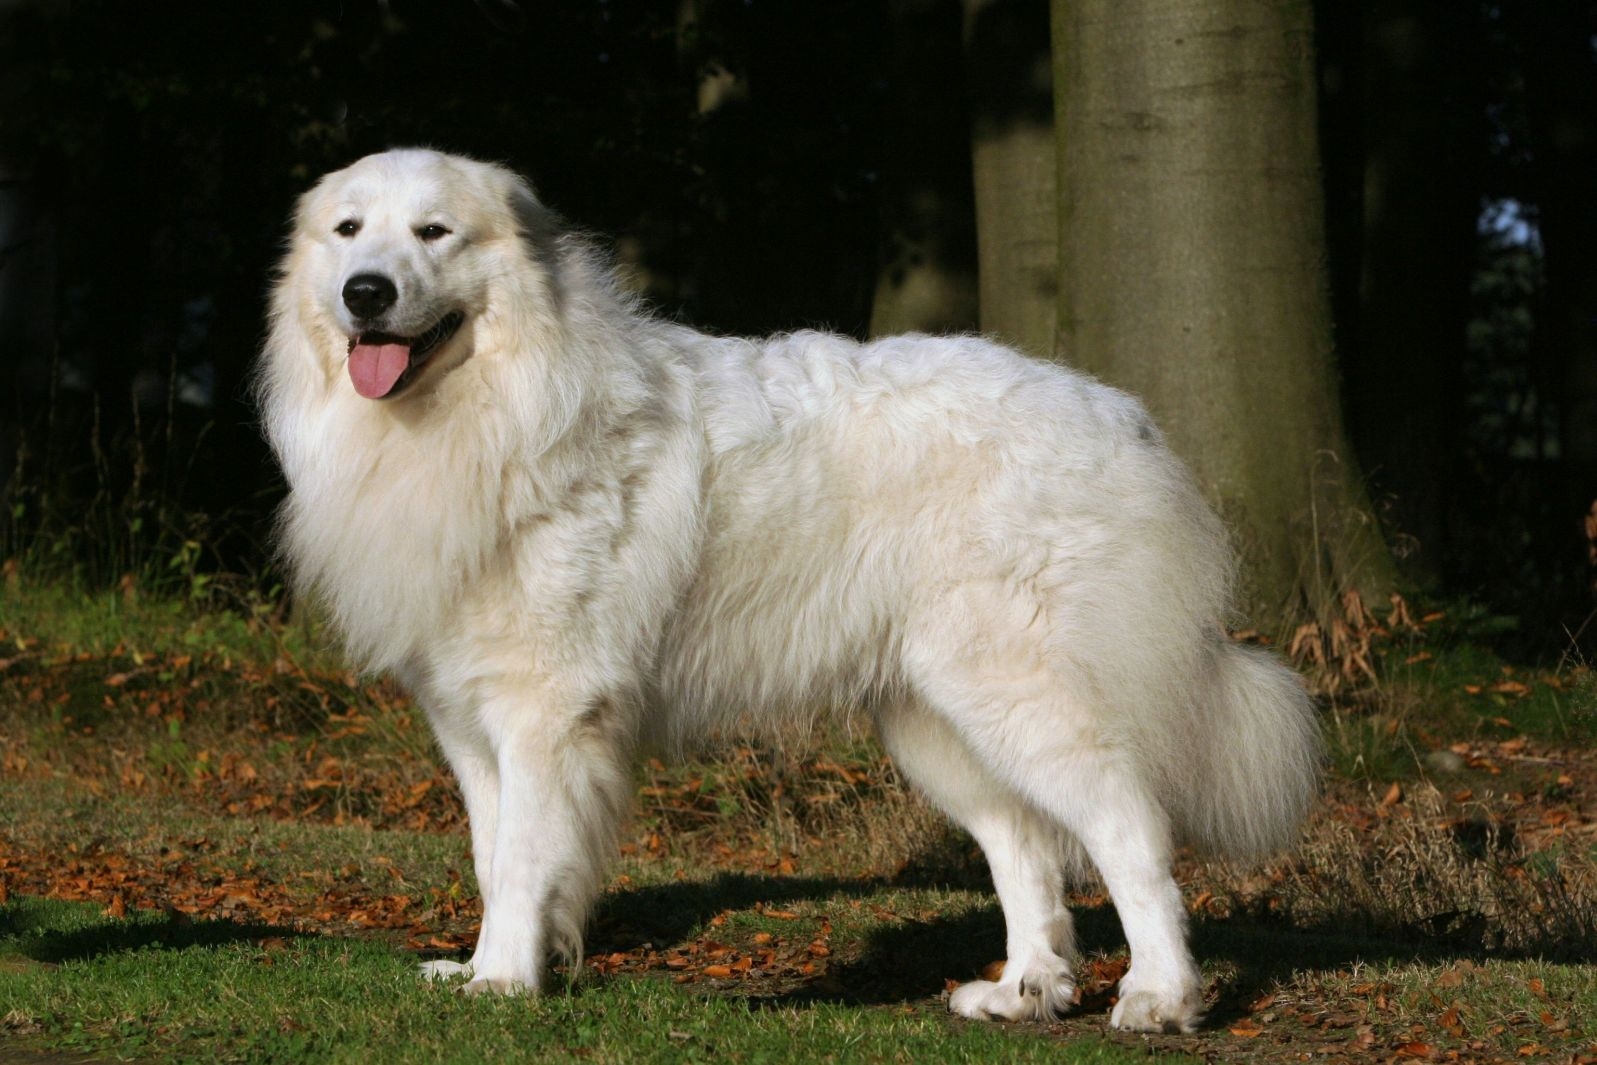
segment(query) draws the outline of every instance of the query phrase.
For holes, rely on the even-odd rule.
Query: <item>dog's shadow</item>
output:
[[[51,965],[146,949],[176,950],[217,947],[276,938],[285,939],[306,937],[306,931],[258,922],[240,922],[225,918],[194,919],[180,912],[130,911],[127,917],[120,918],[102,914],[78,914],[65,921],[56,906],[43,900],[18,898],[0,907],[0,942],[6,942],[9,951],[35,962]]]
[[[945,977],[968,978],[1002,952],[1003,920],[995,904],[956,917],[904,923],[871,931],[860,958],[824,966],[816,977],[775,994],[752,996],[761,1002],[881,1004],[923,999],[940,991]],[[851,879],[723,873],[707,880],[685,881],[644,887],[608,895],[599,907],[588,940],[589,954],[669,948],[694,938],[718,914],[767,906],[783,908],[794,903],[867,898],[888,889],[913,886],[902,878]]]
[[[663,946],[683,941],[712,918],[725,911],[747,909],[762,904],[784,904],[837,896],[865,896],[881,886],[868,881],[810,877],[778,877],[724,872],[707,880],[685,881],[642,887],[607,895],[598,906],[585,946],[588,953],[627,951],[646,945]]]
[[[1246,914],[1194,920],[1191,945],[1200,960],[1223,962],[1229,970],[1206,1024],[1221,1027],[1246,1014],[1250,1003],[1299,971],[1344,969],[1356,963],[1429,964],[1519,956],[1462,940],[1348,931],[1361,925],[1354,913],[1304,929],[1277,919]],[[751,1007],[812,1004],[877,1005],[923,1003],[936,997],[948,979],[966,981],[1003,955],[1005,928],[995,900],[956,915],[884,923],[868,931],[863,944],[795,984],[747,994]],[[664,951],[693,939],[718,914],[769,905],[781,907],[804,901],[855,900],[909,887],[972,887],[965,875],[943,882],[920,871],[889,878],[795,877],[724,873],[710,879],[648,886],[611,894],[600,904],[587,945],[590,954],[632,951],[645,946]],[[150,948],[176,950],[305,937],[305,930],[226,919],[194,920],[180,913],[141,912],[126,918],[84,913],[62,926],[61,916],[42,900],[16,899],[0,907],[0,938],[11,952],[39,963],[52,964]],[[1113,906],[1104,903],[1073,907],[1078,943],[1087,954],[1124,951],[1125,939]]]
[[[1192,949],[1200,961],[1218,962],[1226,972],[1205,1024],[1220,1027],[1248,1014],[1249,1004],[1304,970],[1338,970],[1359,963],[1396,964],[1439,964],[1466,959],[1477,962],[1507,956],[1466,941],[1356,931],[1363,923],[1351,914],[1306,928],[1251,914],[1195,918],[1191,929]],[[948,979],[967,981],[1004,954],[1005,930],[997,900],[957,915],[884,924],[868,932],[864,944],[802,983],[773,993],[750,993],[751,1005],[802,1005],[822,1002],[851,1005],[890,1005],[923,1002],[936,997]],[[861,879],[723,874],[707,880],[656,885],[610,895],[600,907],[589,943],[593,953],[669,948],[697,935],[716,914],[767,904],[868,897],[893,888],[951,886],[923,876]],[[1123,953],[1126,940],[1116,910],[1108,903],[1072,907],[1079,946],[1087,955]],[[961,876],[955,886],[970,887]]]

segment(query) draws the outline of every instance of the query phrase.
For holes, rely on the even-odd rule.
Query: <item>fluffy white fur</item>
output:
[[[987,854],[1008,926],[1003,978],[960,986],[950,1007],[970,1017],[1042,1018],[1071,1006],[1075,944],[1062,887],[1076,857],[1095,865],[1120,913],[1133,956],[1111,1023],[1140,1030],[1191,1030],[1204,1007],[1171,856],[1180,841],[1225,854],[1256,854],[1288,843],[1315,787],[1319,747],[1311,704],[1292,673],[1270,656],[1225,639],[1232,564],[1220,524],[1135,398],[977,337],[902,336],[864,344],[815,331],[758,340],[711,337],[649,316],[618,292],[603,261],[559,224],[512,172],[458,157],[413,150],[374,155],[324,179],[302,199],[278,285],[260,383],[269,434],[292,488],[281,515],[281,545],[301,588],[323,602],[363,667],[394,672],[425,707],[465,796],[485,913],[472,960],[427,967],[469,976],[466,991],[539,990],[551,955],[575,957],[631,792],[631,762],[644,745],[672,746],[744,715],[774,723],[845,704],[871,716],[902,773],[975,837]],[[349,277],[374,272],[392,279],[399,297],[379,327],[408,336],[457,309],[465,323],[397,396],[373,401],[355,393],[344,365],[358,323],[340,297]]]

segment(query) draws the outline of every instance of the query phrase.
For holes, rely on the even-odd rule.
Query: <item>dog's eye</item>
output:
[[[438,240],[451,232],[448,228],[440,224],[428,224],[418,228],[414,231],[419,239],[429,242]]]
[[[347,219],[342,221],[335,227],[334,232],[341,237],[353,237],[361,228],[360,222],[352,219]]]

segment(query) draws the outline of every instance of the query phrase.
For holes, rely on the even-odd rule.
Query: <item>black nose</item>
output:
[[[367,273],[353,276],[344,285],[342,295],[344,303],[357,318],[368,320],[377,318],[390,308],[397,300],[397,290],[393,282],[383,275]]]

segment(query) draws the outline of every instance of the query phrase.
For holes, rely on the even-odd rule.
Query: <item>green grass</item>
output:
[[[1419,632],[1398,632],[1374,642],[1374,657],[1379,675],[1378,683],[1334,698],[1327,719],[1327,734],[1334,771],[1345,779],[1381,782],[1447,775],[1449,759],[1434,752],[1461,741],[1483,746],[1521,738],[1542,745],[1588,748],[1597,742],[1597,674],[1577,660],[1556,662],[1545,668],[1510,665],[1482,642],[1478,621],[1467,607],[1458,607],[1459,620],[1442,619]]]
[[[1597,948],[1597,832],[1590,815],[1597,765],[1588,755],[1589,673],[1516,670],[1441,626],[1382,647],[1382,685],[1340,701],[1325,721],[1338,769],[1296,852],[1256,869],[1180,863],[1211,1015],[1195,1036],[1136,1036],[1106,1030],[1113,987],[1127,960],[1114,909],[1089,886],[1072,900],[1083,950],[1081,1007],[1054,1025],[985,1025],[950,1018],[938,992],[1002,956],[1003,926],[978,852],[901,786],[870,736],[848,733],[772,745],[739,742],[682,765],[644,765],[632,822],[588,935],[589,964],[571,985],[532,1001],[466,998],[414,978],[418,960],[463,953],[479,919],[462,813],[418,710],[390,686],[354,678],[308,626],[286,625],[268,608],[217,611],[137,596],[87,595],[20,581],[0,592],[0,1042],[36,1053],[183,1061],[713,1060],[718,1061],[1126,1061],[1159,1054],[1238,1062],[1414,1055],[1568,1060],[1597,1052],[1597,989],[1588,959]],[[1462,767],[1442,768],[1429,755],[1463,745]]]
[[[0,590],[0,628],[13,636],[9,653],[26,649],[15,647],[15,637],[24,634],[44,648],[69,647],[77,651],[101,656],[119,647],[136,656],[212,651],[269,660],[285,646],[302,653],[311,646],[304,631],[272,624],[275,606],[257,601],[236,610],[199,609],[186,600],[156,597],[115,589],[86,592],[68,584],[19,581],[16,587]]]
[[[50,1048],[174,1061],[323,1062],[430,1062],[508,1060],[836,1062],[1124,1062],[1148,1060],[1142,1049],[1092,1041],[1062,1044],[1021,1029],[956,1023],[935,1002],[873,1007],[825,1001],[738,997],[653,978],[612,978],[535,999],[469,998],[417,980],[412,958],[379,941],[302,936],[222,922],[179,925],[155,914],[111,921],[91,906],[20,899],[0,909],[0,1018],[19,1037]]]

